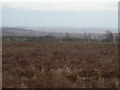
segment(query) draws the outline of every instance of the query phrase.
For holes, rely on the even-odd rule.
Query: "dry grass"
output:
[[[118,50],[118,45],[116,44],[112,44],[92,43],[48,43],[28,42],[4,42],[3,45],[3,55],[2,53],[3,60],[2,65],[3,63],[3,88],[90,88],[96,88],[100,87],[103,88],[118,87],[118,77],[117,70]]]

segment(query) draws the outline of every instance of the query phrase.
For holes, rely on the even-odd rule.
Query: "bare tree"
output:
[[[106,30],[106,41],[109,42],[113,42],[114,36],[113,38],[113,34],[110,30]]]

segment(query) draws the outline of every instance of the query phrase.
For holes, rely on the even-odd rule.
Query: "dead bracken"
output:
[[[118,86],[118,79],[117,79],[120,75],[117,74],[117,70],[118,52],[118,46],[117,44],[107,43],[77,43],[55,43],[51,43],[29,42],[3,42],[3,56],[2,54],[3,60],[2,66],[3,70],[3,82],[3,88],[100,88],[98,87],[105,88],[113,88],[111,87],[117,88]]]

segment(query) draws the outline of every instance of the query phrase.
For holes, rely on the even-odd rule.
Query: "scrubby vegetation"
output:
[[[3,42],[3,52],[2,56],[3,60],[2,64],[3,72],[3,88],[100,88],[98,87],[105,88],[114,88],[118,87],[118,78],[119,76],[117,71],[118,67],[117,68],[118,58],[118,45],[109,43],[110,44],[100,43],[83,43],[65,42],[59,43],[55,42],[51,43],[45,42],[46,43],[34,42]]]

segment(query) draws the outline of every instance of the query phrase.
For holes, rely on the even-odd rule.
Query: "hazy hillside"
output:
[[[64,33],[50,32],[38,30],[31,29],[27,29],[15,28],[9,28],[5,27],[3,28],[2,29],[2,36],[41,36],[52,35],[60,37],[65,35],[64,34]]]
[[[91,31],[95,31],[95,28],[92,29],[92,28],[87,29],[87,31],[83,29],[81,28],[81,34],[80,32],[78,33],[72,33],[71,30],[76,31],[79,29],[73,28],[69,29],[71,28],[46,28],[40,27],[42,28],[37,28],[31,27],[33,28],[29,27],[18,27],[14,28],[10,27],[12,28],[8,27],[3,27],[2,30],[2,36],[17,36],[28,37],[32,37],[37,36],[35,37],[42,36],[48,36],[46,35],[52,36],[59,37],[63,38],[61,37],[77,38],[85,38],[85,34],[87,38],[96,39],[103,40],[105,37],[105,33],[107,32],[104,32],[108,29],[101,29],[105,31],[100,33],[94,32]],[[60,32],[60,30],[65,30],[64,32]],[[116,37],[116,33],[114,33],[114,37]],[[97,29],[96,27],[96,31],[100,29],[100,28]],[[88,31],[89,29],[89,33]],[[83,30],[83,33],[82,31]]]

